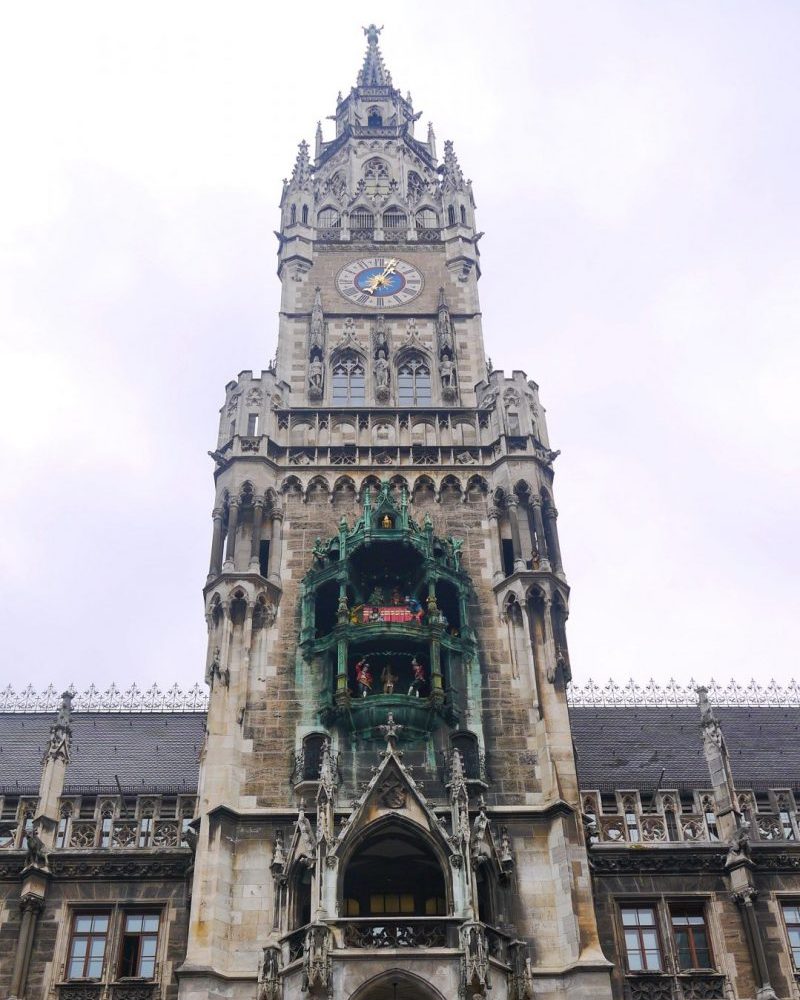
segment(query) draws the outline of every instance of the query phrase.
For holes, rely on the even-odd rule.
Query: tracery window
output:
[[[430,368],[421,357],[413,356],[403,361],[399,367],[397,380],[398,394],[398,402],[400,406],[430,405],[432,397]]]
[[[381,127],[383,124],[383,118],[379,107],[373,106],[368,111],[368,127]]]
[[[425,207],[419,210],[416,214],[416,223],[418,228],[423,229],[434,229],[438,227],[439,221],[437,213],[433,209]]]
[[[383,229],[405,229],[408,225],[408,220],[405,212],[395,206],[383,213]]]
[[[363,173],[367,191],[371,194],[384,194],[388,193],[390,187],[391,177],[388,165],[385,161],[379,158],[372,158],[365,163]]]
[[[409,202],[413,203],[421,197],[425,189],[425,184],[421,176],[415,171],[410,171],[408,176],[407,193]]]
[[[340,216],[336,209],[327,206],[318,213],[318,227],[321,228],[335,229],[340,227]]]
[[[371,230],[374,226],[374,218],[373,213],[362,207],[354,210],[350,216],[350,226],[351,230]]]
[[[332,378],[332,400],[334,404],[345,405],[362,405],[365,400],[365,369],[362,361],[357,355],[347,355],[342,357],[334,363]]]

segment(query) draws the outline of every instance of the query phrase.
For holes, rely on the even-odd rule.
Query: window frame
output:
[[[666,974],[665,952],[662,929],[660,923],[659,903],[650,899],[625,899],[616,901],[619,922],[621,947],[626,975],[643,975]],[[654,950],[645,948],[641,930],[643,926],[655,934],[656,948],[659,964],[656,969],[647,965],[647,952]],[[629,930],[636,932],[643,962],[643,966],[637,969],[631,967],[631,955],[628,945],[626,934]],[[653,925],[641,925],[638,921],[638,911],[647,909],[653,913]],[[633,925],[626,925],[624,921],[624,914],[627,909],[637,912],[637,923]]]
[[[106,908],[96,908],[88,909],[74,908],[68,926],[67,947],[65,967],[65,979],[70,982],[102,982],[108,966],[109,945],[113,943],[114,906]],[[87,965],[90,960],[91,941],[102,936],[104,943],[99,975],[95,977],[87,975]],[[91,931],[87,933],[78,932],[77,927],[78,920],[88,918],[94,919],[98,917],[105,917],[107,921],[105,932],[101,935]],[[73,955],[73,945],[78,937],[86,939],[87,945],[82,960],[83,975],[72,976],[72,968],[73,962],[81,957]]]
[[[433,382],[430,362],[422,355],[415,354],[401,358],[397,364],[396,377],[398,406],[402,408],[409,408],[413,407],[430,408],[433,404]],[[421,389],[425,391],[421,399]],[[404,374],[406,367],[408,372]]]
[[[681,974],[701,971],[706,972],[717,971],[714,958],[714,953],[708,917],[706,901],[682,900],[678,899],[666,902],[673,949],[673,957],[677,973]],[[697,952],[694,927],[700,926],[705,937],[705,943],[709,961],[707,965],[695,964],[684,967],[681,962],[680,957],[681,952],[676,932],[675,917],[699,916],[703,923],[699,925],[685,924],[684,928],[688,935],[690,956],[696,961]]]
[[[792,968],[795,975],[800,974],[800,898],[794,897],[778,898],[781,913],[781,917],[784,926],[790,959],[792,963]],[[788,921],[786,912],[789,907],[797,910],[797,920]],[[797,933],[797,946],[792,944],[792,930]]]
[[[140,980],[147,982],[153,982],[157,980],[158,964],[158,955],[163,919],[163,910],[159,907],[150,908],[133,907],[129,908],[120,908],[119,929],[118,938],[116,946],[117,953],[115,965],[116,981]],[[136,960],[138,972],[134,974],[123,974],[123,964],[125,960],[124,943],[126,937],[136,937],[139,941],[139,952]],[[155,932],[142,931],[127,931],[128,920],[135,917],[148,918],[156,917],[158,925]],[[151,960],[153,965],[152,975],[148,976],[141,975],[141,967],[143,956],[141,951],[143,938],[155,939],[155,945],[152,956],[146,956],[145,960]]]

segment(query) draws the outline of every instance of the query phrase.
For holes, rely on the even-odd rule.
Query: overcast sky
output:
[[[800,339],[800,112],[800,3],[775,1],[593,2],[321,3],[103,2],[8,4],[3,12],[1,66],[3,156],[0,162],[0,338],[2,357],[0,596],[4,684],[192,684],[202,678],[206,635],[201,593],[208,564],[213,493],[211,460],[224,384],[244,368],[262,369],[275,350],[279,293],[275,257],[279,194],[301,138],[311,141],[319,118],[330,138],[335,97],[354,83],[366,43],[360,27],[377,18],[387,67],[443,141],[451,138],[477,198],[483,270],[480,287],[487,347],[496,367],[522,369],[539,383],[557,459],[556,497],[565,565],[573,589],[569,634],[575,678],[789,679],[800,647],[798,500]]]

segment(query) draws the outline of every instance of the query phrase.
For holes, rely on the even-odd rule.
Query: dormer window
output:
[[[383,127],[383,117],[380,108],[373,106],[368,111],[368,127]]]

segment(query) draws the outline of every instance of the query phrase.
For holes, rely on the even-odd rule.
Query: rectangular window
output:
[[[678,967],[681,971],[713,968],[709,938],[703,907],[699,906],[674,905],[670,907],[670,916],[675,944]]]
[[[256,436],[258,433],[258,422],[259,418],[257,413],[249,413],[248,417],[247,436]]]
[[[791,949],[794,965],[796,970],[800,971],[800,903],[793,902],[791,903],[783,903],[782,907]]]
[[[129,914],[125,915],[124,929],[120,947],[119,978],[135,978],[154,979],[160,918],[158,914]]]
[[[110,918],[109,913],[76,913],[74,917],[68,957],[67,979],[100,979],[102,975]]]
[[[414,903],[414,896],[410,894],[372,894],[370,898],[370,910],[371,914],[389,915],[414,914],[415,910]]]
[[[621,912],[627,961],[629,971],[634,972],[647,971],[660,972],[662,968],[662,958],[656,922],[656,914],[654,906],[623,906]]]

